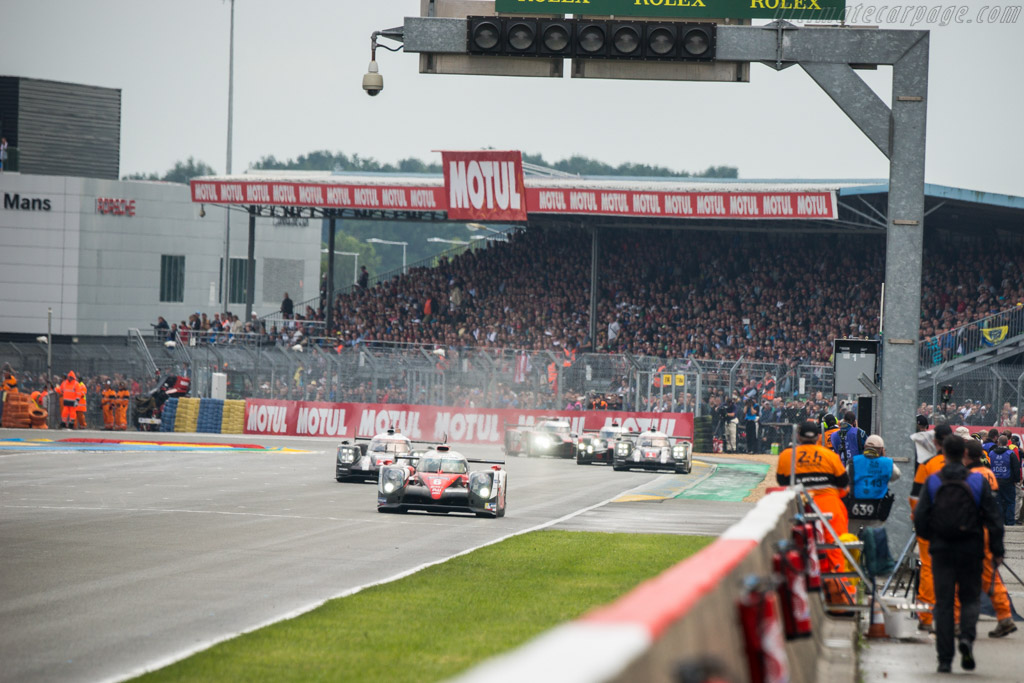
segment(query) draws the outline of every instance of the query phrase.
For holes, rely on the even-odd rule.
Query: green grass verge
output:
[[[309,613],[227,641],[135,681],[223,681],[270,682],[353,681],[420,682],[443,680],[500,652],[509,650],[555,625],[576,618],[593,607],[607,603],[712,542],[711,537],[543,531],[518,536],[437,565],[400,580],[331,601]]]

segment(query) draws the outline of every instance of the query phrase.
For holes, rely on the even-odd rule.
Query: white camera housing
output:
[[[362,82],[363,89],[371,96],[376,96],[383,90],[383,77],[379,74],[378,65],[374,59],[369,64],[368,71],[364,76]]]

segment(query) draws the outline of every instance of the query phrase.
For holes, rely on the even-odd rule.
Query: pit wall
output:
[[[579,619],[546,632],[516,650],[490,660],[455,679],[458,683],[492,683],[557,680],[561,683],[676,682],[675,672],[682,662],[711,657],[724,671],[723,679],[740,683],[749,681],[746,651],[737,609],[743,579],[750,574],[769,575],[774,542],[791,536],[791,519],[796,510],[794,492],[782,491],[769,494],[710,546],[646,582],[612,604],[595,609]],[[813,637],[785,643],[793,683],[852,681],[855,666],[851,660],[856,625],[848,623],[837,631],[824,613],[822,602],[816,594],[811,594]],[[830,665],[837,659],[846,660],[840,669]]]

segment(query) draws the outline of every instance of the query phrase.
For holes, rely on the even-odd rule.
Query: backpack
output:
[[[980,473],[972,472],[964,479],[944,479],[940,473],[928,478],[928,488],[932,502],[930,513],[930,530],[933,536],[948,541],[960,541],[980,532],[982,526],[981,515],[981,497],[984,478]]]

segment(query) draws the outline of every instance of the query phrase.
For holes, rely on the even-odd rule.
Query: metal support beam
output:
[[[805,63],[800,65],[876,146],[888,158],[890,153],[890,109],[848,64]]]
[[[598,307],[598,301],[599,297],[598,284],[599,254],[600,240],[599,241],[600,229],[597,227],[591,227],[592,237],[591,271],[590,284],[589,331],[592,351],[597,351]]]
[[[332,328],[333,316],[332,307],[334,287],[334,266],[336,231],[336,218],[331,217],[328,222],[329,230],[328,238],[327,271],[324,309],[326,335],[330,337]]]
[[[915,412],[918,394],[918,358],[924,219],[924,185],[929,41],[927,32],[916,32],[918,39],[893,67],[892,86],[892,127],[888,202],[883,345],[882,386],[884,409],[881,414],[881,433],[887,441],[887,455],[915,459],[917,453],[908,437],[915,431]],[[896,503],[890,518],[890,535],[895,535],[898,548],[912,532],[908,505],[911,477],[904,477],[893,487],[896,492]]]
[[[253,209],[249,214],[248,233],[247,272],[245,324],[251,321],[254,299],[255,277],[255,261],[254,257],[255,241],[255,227],[256,213]]]

